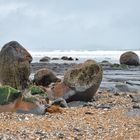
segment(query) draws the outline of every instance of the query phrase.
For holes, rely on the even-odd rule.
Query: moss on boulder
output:
[[[0,86],[0,105],[4,105],[14,101],[19,97],[21,96],[21,92],[20,92],[17,90],[9,86]]]
[[[41,87],[37,86],[31,86],[30,89],[32,95],[41,94],[45,94],[45,92]]]

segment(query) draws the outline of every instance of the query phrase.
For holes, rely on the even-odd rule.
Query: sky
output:
[[[135,50],[140,50],[140,0],[0,0],[0,48],[6,43],[13,40],[17,41],[27,49],[32,51],[63,50]]]

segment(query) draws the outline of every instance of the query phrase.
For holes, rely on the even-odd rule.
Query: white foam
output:
[[[94,60],[101,62],[99,61],[107,60],[114,63],[118,63],[119,61],[120,55],[125,52],[127,51],[101,51],[103,50],[95,51],[86,51],[88,50],[82,51],[78,51],[72,50],[68,51],[54,50],[56,51],[51,51],[41,52],[43,51],[38,52],[30,51],[30,52],[33,57],[33,62],[35,62],[39,61],[39,59],[45,56],[52,57],[50,58],[56,57],[61,58],[62,56],[66,56],[75,58],[79,58],[81,61],[87,59],[96,59]],[[140,51],[133,51],[139,55],[140,58]]]

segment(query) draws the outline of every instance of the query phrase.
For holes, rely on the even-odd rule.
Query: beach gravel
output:
[[[46,139],[51,140],[56,140],[60,139],[69,140],[108,140],[127,140],[129,139],[136,140],[140,139],[140,116],[131,114],[132,115],[128,115],[128,112],[133,108],[133,104],[132,99],[128,96],[116,96],[110,93],[105,92],[99,94],[96,102],[92,105],[84,107],[80,107],[64,108],[62,113],[52,113],[54,114],[47,113],[44,115],[22,114],[12,113],[0,113],[0,139],[3,140],[46,140]],[[109,108],[96,108],[95,105],[105,104],[109,104],[107,105],[113,104],[113,106]]]

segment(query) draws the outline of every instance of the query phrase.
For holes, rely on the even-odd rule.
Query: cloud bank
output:
[[[69,50],[73,49],[80,50],[105,50],[136,49],[140,49],[140,38],[139,40],[140,32],[140,7],[139,9],[140,1],[138,0],[119,0],[115,1],[111,0],[51,0],[21,0],[23,1],[15,0],[0,0],[0,44],[1,48],[7,41],[16,40],[24,46],[30,50],[36,51],[39,50],[53,50],[57,49],[64,50]]]

